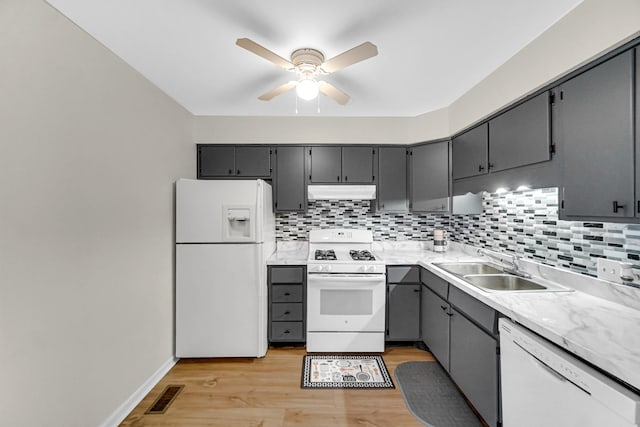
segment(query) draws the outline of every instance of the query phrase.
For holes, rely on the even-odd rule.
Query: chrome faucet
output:
[[[515,275],[526,278],[530,278],[532,276],[530,274],[520,270],[520,260],[517,254],[509,255],[501,254],[497,254],[482,248],[481,248],[477,250],[478,255],[483,255],[496,261],[502,264],[508,264],[507,266],[503,266],[503,272],[506,273]],[[505,257],[511,258],[506,260]]]

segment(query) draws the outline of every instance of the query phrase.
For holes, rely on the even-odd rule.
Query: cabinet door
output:
[[[563,198],[564,202],[563,215],[568,216],[615,217],[634,217],[634,152],[633,129],[633,51],[627,51],[568,81],[560,87],[560,137],[564,152]]]
[[[276,211],[299,211],[304,209],[306,203],[305,198],[304,161],[304,147],[292,147],[278,147],[275,151],[275,177],[274,181],[275,195],[275,205]]]
[[[411,207],[412,211],[421,212],[445,212],[449,210],[449,168],[448,141],[440,142],[422,145],[412,148],[411,161]]]
[[[388,284],[387,319],[388,323],[387,332],[387,340],[394,341],[416,341],[420,339],[420,284]]]
[[[404,147],[380,147],[378,155],[379,163],[377,194],[378,209],[382,211],[408,211],[407,176],[407,149]]]
[[[233,176],[235,173],[235,146],[200,146],[198,149],[198,177],[220,177]]]
[[[236,168],[235,173],[237,177],[253,177],[270,178],[271,176],[270,152],[271,150],[269,146],[236,146],[236,159],[235,164]]]
[[[635,81],[636,82],[635,93],[636,97],[635,102],[635,154],[636,152],[635,165],[640,168],[640,48],[636,48],[635,51],[636,64],[635,68],[636,72]],[[636,216],[640,216],[640,171],[636,173],[636,181],[635,186],[636,196],[635,194],[636,205],[635,210]]]
[[[498,343],[494,338],[487,334],[453,308],[450,320],[450,360],[449,373],[463,393],[490,426],[496,426],[498,421],[498,357],[497,353]]]
[[[452,167],[453,179],[457,179],[484,174],[488,173],[488,124],[485,123],[453,139],[452,144]]]
[[[313,183],[332,183],[341,182],[342,173],[341,152],[341,147],[337,146],[319,146],[310,148],[310,181]]]
[[[364,147],[342,147],[342,172],[343,182],[357,184],[369,184],[374,182],[374,149],[369,145]]]
[[[550,140],[550,107],[549,92],[545,92],[502,114],[489,122],[489,154],[490,170],[494,172],[549,160],[551,159]]]
[[[422,340],[446,371],[449,371],[449,319],[450,307],[448,303],[433,292],[426,285],[422,285],[421,302],[421,326]]]

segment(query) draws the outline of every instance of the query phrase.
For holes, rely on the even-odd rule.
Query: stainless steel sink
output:
[[[499,274],[504,272],[500,267],[491,265],[491,264],[479,262],[449,262],[447,263],[433,263],[438,267],[448,272],[459,276],[474,275]]]
[[[465,275],[463,279],[475,286],[485,289],[495,291],[528,291],[543,290],[547,289],[547,286],[542,285],[531,280],[518,276],[507,274],[485,274],[481,275]]]

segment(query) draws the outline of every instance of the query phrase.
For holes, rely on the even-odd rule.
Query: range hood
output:
[[[308,200],[372,200],[376,198],[376,185],[308,185]]]

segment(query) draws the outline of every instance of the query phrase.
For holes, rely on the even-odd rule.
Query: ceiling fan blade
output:
[[[350,98],[347,94],[341,91],[331,84],[321,80],[318,84],[319,91],[325,95],[331,98],[337,102],[341,105],[345,105],[349,102]]]
[[[325,72],[330,73],[337,71],[361,61],[376,56],[378,53],[377,46],[369,42],[365,42],[330,59],[324,62],[321,67]]]
[[[258,99],[265,101],[271,100],[272,98],[290,90],[296,87],[297,83],[296,81],[291,81],[279,86],[272,90],[258,97]]]
[[[251,40],[247,38],[238,38],[235,44],[257,55],[262,57],[280,67],[285,69],[289,69],[294,68],[294,65],[289,61],[281,57],[270,50]]]

